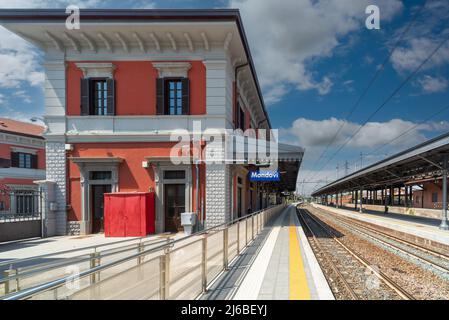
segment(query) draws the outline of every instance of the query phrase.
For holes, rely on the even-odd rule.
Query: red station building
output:
[[[205,226],[217,225],[281,201],[282,193],[296,190],[296,180],[304,150],[300,147],[278,144],[273,134],[266,134],[271,127],[241,19],[238,10],[81,10],[80,29],[66,29],[67,15],[64,10],[5,10],[0,13],[0,22],[4,27],[36,45],[45,52],[45,119],[49,129],[45,136],[47,143],[47,181],[55,184],[55,228],[53,234],[85,234],[103,231],[104,194],[122,192],[150,192],[155,194],[155,228],[157,233],[179,231],[181,212],[194,212]],[[237,153],[226,148],[240,138],[250,136],[242,140],[243,151],[263,140],[265,144],[277,144],[276,159],[251,158],[245,153],[237,160]],[[278,182],[249,181],[249,172],[275,164],[280,177]],[[179,142],[176,133],[181,130],[190,137],[178,151]],[[210,137],[219,135],[225,142],[216,145]],[[252,128],[252,135],[242,132]]]

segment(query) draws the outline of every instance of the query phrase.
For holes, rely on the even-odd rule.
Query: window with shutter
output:
[[[157,114],[162,115],[186,115],[190,114],[189,78],[158,78],[157,81],[156,95],[157,97]]]
[[[20,152],[11,152],[11,167],[21,168],[25,168],[29,169],[33,168],[37,168],[37,156],[32,154]]]
[[[95,115],[99,116],[108,115],[115,115],[115,80],[107,78],[91,78],[89,79],[81,79],[81,115]]]

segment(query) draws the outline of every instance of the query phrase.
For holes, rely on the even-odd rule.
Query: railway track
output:
[[[336,299],[366,300],[375,299],[398,299],[411,300],[415,298],[395,282],[380,271],[370,265],[371,264],[340,241],[335,231],[307,212],[307,210],[299,209],[299,217],[306,230],[310,244],[318,259]]]
[[[331,219],[336,223],[341,225],[347,229],[380,244],[384,247],[389,249],[393,252],[402,254],[404,256],[408,257],[410,261],[431,271],[449,280],[449,255],[444,254],[436,251],[416,244],[400,238],[366,225],[354,219],[338,216],[336,214],[320,209],[314,208],[314,214],[321,215],[316,213],[319,212],[323,215],[325,214],[327,219]]]

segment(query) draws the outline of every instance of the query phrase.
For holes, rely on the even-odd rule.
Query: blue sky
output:
[[[449,3],[445,0],[429,0],[386,64],[383,70],[350,118],[347,115],[409,22],[423,4],[424,0],[365,0],[329,0],[323,1],[301,0],[243,0],[201,1],[187,0],[144,1],[140,0],[118,1],[83,0],[72,1],[56,0],[1,0],[0,7],[64,7],[69,4],[77,4],[81,7],[126,8],[200,8],[235,7],[240,8],[273,126],[280,129],[283,141],[303,146],[307,149],[299,180],[306,179],[310,182],[300,186],[299,191],[309,192],[321,184],[312,182],[336,179],[338,165],[340,177],[344,174],[345,161],[349,163],[349,172],[359,168],[361,152],[363,166],[449,130],[449,44],[445,43],[434,56],[369,122],[340,152],[330,159],[335,152],[386,98],[427,56],[449,33]],[[8,116],[25,120],[43,114],[41,52],[0,28],[0,116]],[[369,3],[380,7],[380,30],[368,30],[365,26],[365,8]],[[340,132],[324,156],[319,158],[340,127]],[[448,107],[424,123],[420,123],[444,107]],[[399,139],[391,140],[409,130],[411,131]]]

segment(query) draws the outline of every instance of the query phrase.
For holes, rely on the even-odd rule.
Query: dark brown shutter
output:
[[[81,115],[89,115],[90,113],[89,104],[90,106],[90,96],[89,79],[81,79]]]
[[[164,79],[162,78],[157,78],[156,83],[156,114],[161,115],[165,114],[164,113],[164,102],[165,104],[164,97]]]
[[[37,155],[31,155],[31,168],[33,169],[37,169],[38,165],[37,160]]]
[[[15,152],[11,152],[11,167],[15,167],[18,168],[19,166],[19,153]]]
[[[190,107],[189,84],[189,80],[188,78],[184,78],[181,80],[182,86],[182,114],[185,115],[189,115],[190,113]]]
[[[113,79],[108,79],[106,80],[107,84],[107,115],[113,116],[114,114],[115,116],[115,80]]]

